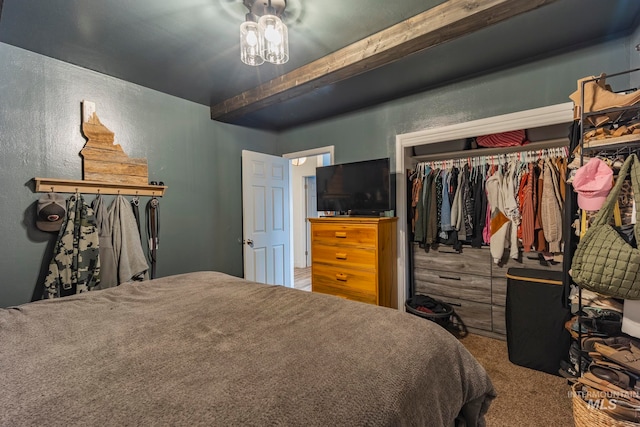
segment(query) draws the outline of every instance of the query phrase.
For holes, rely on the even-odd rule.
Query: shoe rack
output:
[[[639,68],[611,74],[580,80],[580,105],[575,106],[580,125],[579,160],[581,166],[585,164],[585,158],[597,156],[602,157],[624,159],[633,153],[640,154],[640,88],[631,88],[616,92],[610,91],[606,84],[606,79],[628,75],[639,72]],[[578,345],[580,349],[577,368],[578,377],[582,375],[583,356],[585,351],[583,344],[584,335],[581,321],[584,313],[582,289],[578,286]],[[594,100],[596,95],[585,88],[589,85],[597,91],[605,91],[603,95],[604,101],[599,103]],[[585,93],[592,98],[586,102],[595,108],[585,108]],[[578,208],[578,219],[583,212]]]

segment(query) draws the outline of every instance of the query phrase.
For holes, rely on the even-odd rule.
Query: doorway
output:
[[[317,217],[315,181],[315,168],[333,164],[334,154],[334,146],[328,146],[298,152],[283,154],[284,158],[291,159],[291,189],[293,245],[294,277],[294,288],[311,291],[311,249],[310,224],[306,219],[310,217]]]

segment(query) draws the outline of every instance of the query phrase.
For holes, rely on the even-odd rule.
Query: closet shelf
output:
[[[34,178],[36,192],[74,193],[89,194],[119,195],[146,196],[153,196],[162,197],[168,187],[157,185],[144,185],[113,183],[92,181],[59,179],[51,178],[39,178]]]
[[[555,148],[565,147],[569,145],[569,138],[559,138],[541,141],[531,142],[525,145],[509,147],[481,148],[457,151],[435,154],[413,156],[412,158],[418,161],[430,161],[449,160],[462,159],[470,157],[489,156],[506,154]]]
[[[627,147],[631,148],[640,146],[640,134],[634,134],[630,135],[626,135],[618,137],[609,138],[601,139],[595,139],[583,142],[583,150],[597,150],[627,148]]]

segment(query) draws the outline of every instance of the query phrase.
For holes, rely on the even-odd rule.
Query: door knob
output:
[[[247,239],[246,238],[245,243],[251,247],[253,247],[254,242],[252,242],[254,241],[250,239]]]

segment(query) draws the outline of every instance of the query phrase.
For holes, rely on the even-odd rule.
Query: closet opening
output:
[[[419,163],[438,165],[469,164],[521,155],[525,152],[530,156],[554,154],[554,150],[565,150],[569,143],[569,131],[573,118],[573,102],[529,110],[401,135],[396,137],[396,199],[397,215],[400,219],[398,223],[398,301],[406,301],[409,296],[413,260],[411,254],[410,240],[412,236],[408,205],[409,190],[407,182],[407,170],[414,170]],[[476,136],[524,130],[528,142],[524,145],[511,147],[475,148],[473,143]],[[476,313],[485,309],[487,315],[479,320],[479,328],[491,331],[491,325],[501,323],[504,313],[492,301],[495,297],[490,291],[486,296],[476,293],[470,310]],[[471,268],[480,268],[483,272],[469,271],[475,275],[491,277],[493,268],[489,262],[484,263],[484,254],[477,253],[478,261]],[[478,283],[478,290],[486,285]],[[493,289],[489,278],[489,290]]]

